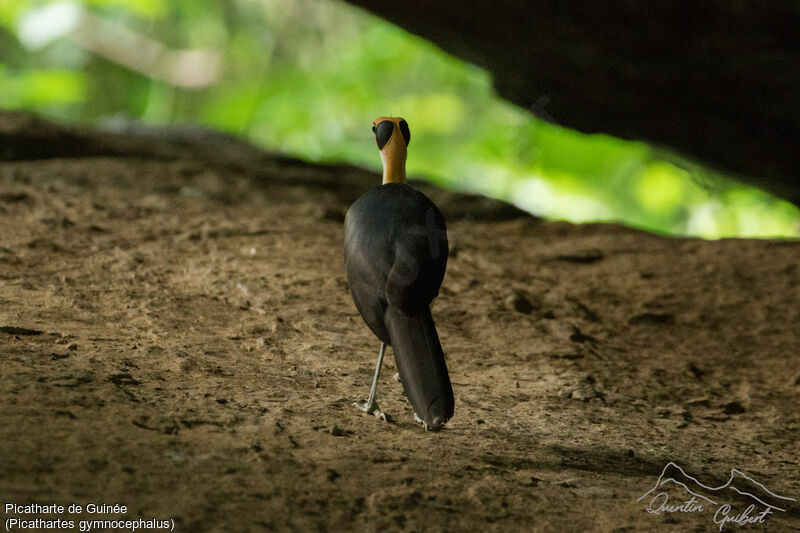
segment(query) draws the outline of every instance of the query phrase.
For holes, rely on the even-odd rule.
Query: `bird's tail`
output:
[[[417,414],[431,429],[437,429],[453,416],[454,408],[454,398],[451,384],[442,349],[430,310],[427,306],[418,314],[409,315],[394,306],[388,305],[384,318],[399,374],[406,394]]]

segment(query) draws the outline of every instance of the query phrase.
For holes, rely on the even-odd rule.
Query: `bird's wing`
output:
[[[443,217],[437,208],[431,204],[430,219],[403,228],[396,238],[393,263],[387,277],[385,290],[388,303],[409,313],[414,313],[429,306],[430,302],[437,296],[445,274],[449,249]]]
[[[384,324],[384,316],[387,304],[384,290],[385,276],[380,274],[380,270],[368,262],[366,257],[357,253],[347,254],[346,261],[348,282],[353,299],[359,312],[366,323],[376,336],[382,341],[389,344],[389,335]]]

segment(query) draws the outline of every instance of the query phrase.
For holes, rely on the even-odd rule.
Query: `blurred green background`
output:
[[[392,25],[344,3],[321,0],[116,0],[40,1],[0,0],[0,108],[31,110],[69,122],[91,123],[121,117],[158,125],[196,123],[243,136],[260,145],[314,161],[349,162],[378,170],[380,161],[370,128],[374,116],[397,115],[407,118],[413,135],[408,160],[409,173],[451,188],[471,190],[507,200],[538,215],[573,221],[615,221],[657,232],[713,238],[731,236],[800,236],[800,211],[792,205],[660,149],[601,135],[583,135],[533,118],[531,114],[496,97],[489,74]]]

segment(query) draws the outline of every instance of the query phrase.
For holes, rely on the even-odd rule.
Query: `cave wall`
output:
[[[535,1],[527,2],[467,0],[455,2],[347,0],[433,42],[452,54],[490,70],[499,95],[543,118],[586,133],[605,133],[627,139],[644,140],[715,167],[800,205],[800,149],[800,108],[795,101],[800,90],[800,39],[796,38],[800,21],[800,3],[784,1],[766,2],[749,1],[651,2],[616,0],[600,3],[569,1]]]

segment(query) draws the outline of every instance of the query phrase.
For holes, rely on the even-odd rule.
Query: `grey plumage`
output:
[[[444,217],[436,206],[421,192],[404,183],[386,183],[366,193],[350,207],[345,220],[345,258],[347,277],[355,304],[367,324],[380,340],[392,346],[395,359],[405,392],[417,415],[431,428],[437,428],[453,416],[454,404],[453,393],[442,349],[430,310],[430,303],[438,294],[446,269],[448,246]]]

